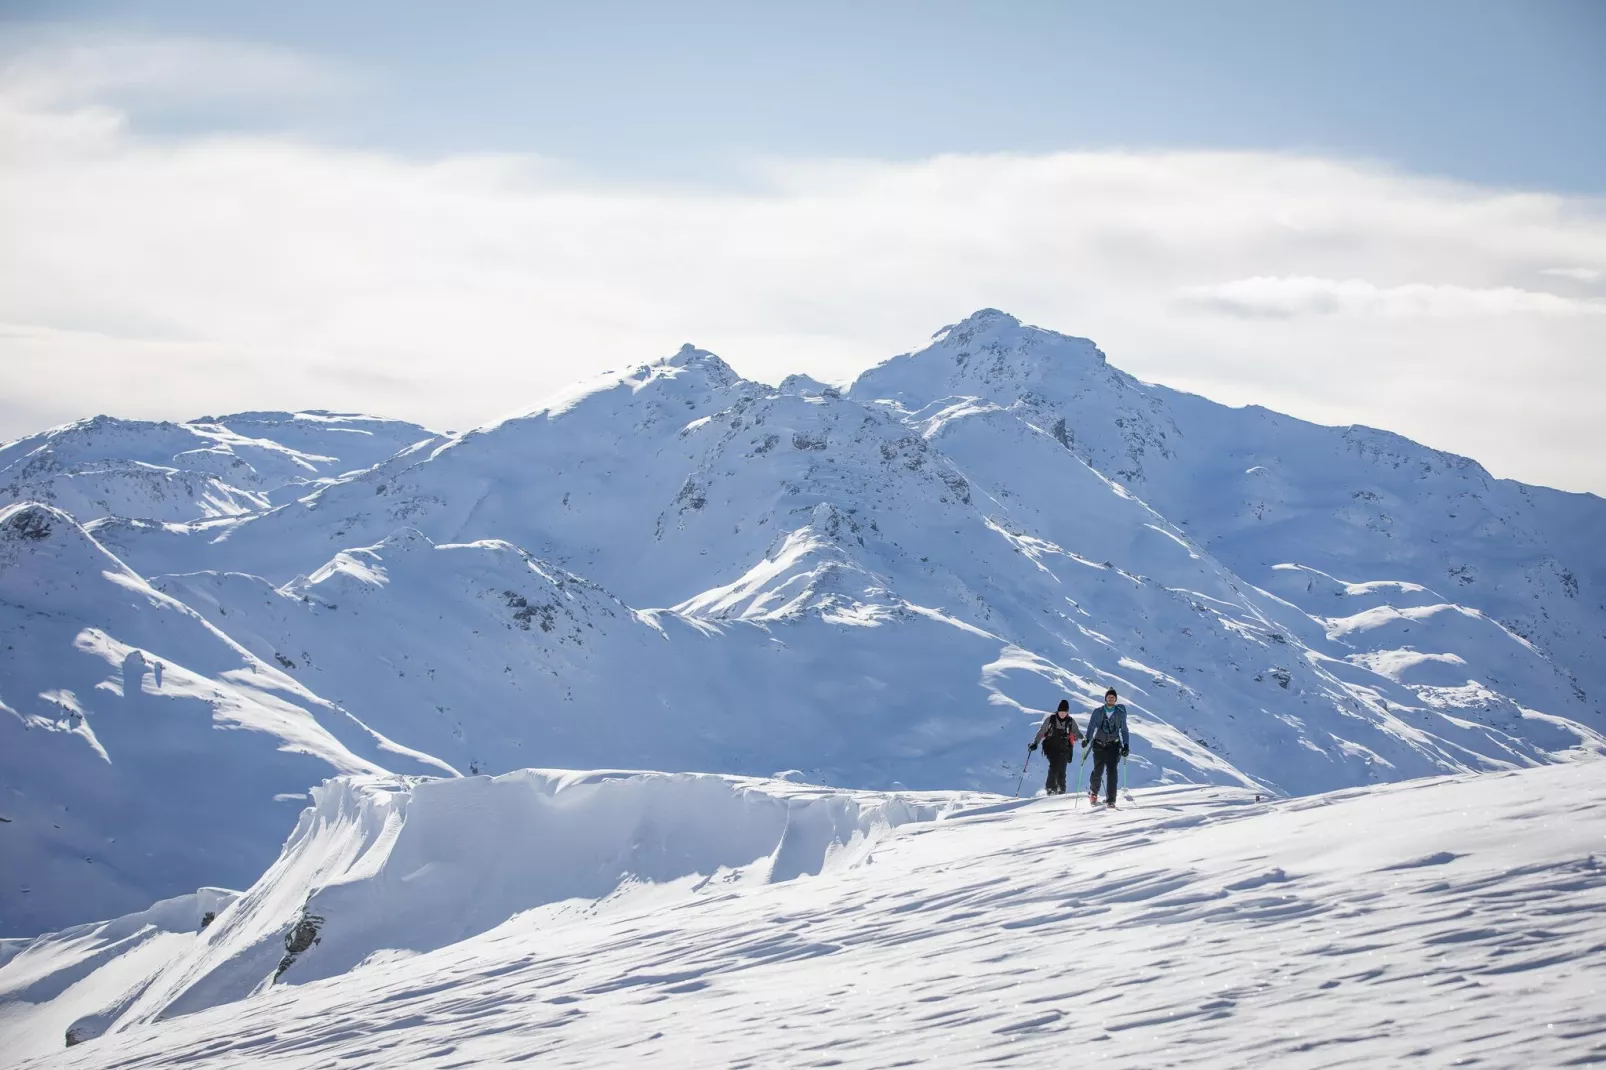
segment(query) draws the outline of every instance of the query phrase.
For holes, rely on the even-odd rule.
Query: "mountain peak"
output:
[[[807,397],[817,397],[838,398],[842,395],[840,388],[821,381],[807,374],[795,373],[784,378],[777,389],[780,394]]]
[[[1052,362],[1061,356],[1072,352],[1081,357],[1091,356],[1099,364],[1105,364],[1105,356],[1091,340],[1023,323],[1016,317],[994,308],[983,308],[957,323],[948,325],[934,334],[931,349],[985,350],[994,353],[1015,349],[1028,350],[1045,349],[1045,358]]]
[[[1017,318],[996,308],[987,307],[976,311],[957,323],[948,325],[933,334],[933,341],[939,341],[955,332],[982,329],[1019,328],[1021,324]]]
[[[1090,340],[1023,324],[1015,317],[994,308],[984,308],[934,334],[932,343],[922,350],[897,356],[863,373],[850,390],[851,397],[862,400],[871,398],[893,400],[912,412],[948,396],[980,396],[1006,405],[1016,400],[1022,389],[1037,390],[1057,384],[1081,384],[1089,375],[1104,376],[1109,372],[1104,354]]]
[[[658,363],[667,367],[702,370],[711,380],[727,386],[740,378],[731,367],[721,358],[712,352],[698,347],[689,342],[683,344],[674,355],[662,359]]]
[[[59,613],[86,611],[99,604],[103,591],[101,579],[144,590],[145,583],[93,538],[69,513],[50,505],[29,501],[0,507],[0,603]]]

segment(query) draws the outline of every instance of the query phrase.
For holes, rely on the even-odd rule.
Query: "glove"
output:
[[[1029,752],[1035,752],[1038,746],[1038,742],[1034,741],[1028,745]]]
[[[1126,758],[1129,752],[1128,746],[1124,745],[1120,748],[1120,754],[1122,758]]]

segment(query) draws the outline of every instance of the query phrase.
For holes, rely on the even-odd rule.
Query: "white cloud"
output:
[[[416,160],[271,136],[145,137],[123,120],[118,86],[161,84],[181,96],[224,66],[252,68],[238,52],[226,62],[187,42],[188,75],[99,55],[68,85],[26,57],[0,78],[0,436],[94,411],[174,417],[265,405],[362,408],[454,427],[478,422],[603,368],[631,363],[691,340],[719,351],[746,374],[775,381],[791,370],[838,380],[986,304],[1098,340],[1119,366],[1234,403],[1258,402],[1313,418],[1379,424],[1476,457],[1502,475],[1606,491],[1606,451],[1597,426],[1606,384],[1599,303],[1533,287],[1550,265],[1606,263],[1606,222],[1597,203],[1544,194],[1493,191],[1344,161],[1260,153],[1083,153],[944,157],[914,162],[771,162],[741,191],[667,189],[584,181],[537,158],[487,156]],[[272,54],[245,83],[270,93],[282,56]]]
[[[1181,297],[1190,304],[1232,315],[1282,317],[1321,315],[1360,317],[1430,317],[1461,318],[1514,315],[1563,316],[1606,314],[1606,301],[1576,299],[1507,286],[1479,288],[1451,285],[1414,283],[1383,288],[1360,278],[1343,280],[1302,276],[1294,277],[1252,277],[1213,285],[1184,287]]]
[[[267,46],[189,38],[116,36],[86,39],[76,34],[68,36],[46,30],[23,40],[23,49],[13,49],[0,67],[0,92],[13,106],[50,107],[90,105],[113,99],[119,108],[176,105],[192,107],[197,100],[226,101],[236,105],[250,101],[311,100],[353,90],[359,83],[353,72],[297,53]]]
[[[1541,270],[1542,274],[1559,277],[1567,278],[1583,282],[1593,282],[1606,277],[1606,271],[1585,267],[1554,267]]]

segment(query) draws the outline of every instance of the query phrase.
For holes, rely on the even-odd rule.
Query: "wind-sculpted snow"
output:
[[[0,950],[0,1030],[4,1036],[4,1058],[13,1061],[54,1053],[65,1046],[93,1039],[124,1014],[154,978],[184,954],[197,937],[240,893],[205,887],[196,892],[159,902],[147,909],[109,921],[81,925],[33,939],[5,941]]]
[[[490,930],[418,955],[387,954],[315,984],[295,984],[297,971],[358,958],[388,922],[458,880],[450,902],[476,918],[480,900],[501,906],[612,886],[617,871],[696,872],[774,844],[771,789],[673,779],[634,785],[540,776],[428,786],[441,793],[424,855],[407,843],[426,802],[415,788],[391,840],[327,871],[351,876],[312,895],[323,938],[249,998],[142,1025],[127,1017],[108,1034],[33,1065],[51,1068],[449,1066],[1052,1066],[1087,1060],[1114,1067],[1573,1066],[1606,1059],[1606,1012],[1598,997],[1606,866],[1600,855],[1606,788],[1599,759],[1542,768],[1262,802],[1240,789],[1180,787],[1140,790],[1135,807],[1090,813],[1073,799],[978,800],[937,820],[887,829],[845,853],[858,863],[785,883],[714,880],[693,894],[683,878],[601,908],[531,909]],[[544,837],[567,792],[594,790],[577,811],[614,830],[541,866],[521,836]],[[479,854],[504,808],[455,809],[448,803],[508,790],[532,828],[500,831],[520,848],[487,868]],[[616,786],[652,802],[650,831],[628,831],[644,810],[621,806],[616,822],[601,801]],[[715,812],[737,816],[730,851],[716,855],[701,838]],[[250,917],[252,889],[197,940],[222,949],[226,928]],[[437,935],[458,919],[442,908],[387,936]],[[269,971],[297,926],[285,912],[258,967]],[[853,819],[811,842],[853,842]],[[529,894],[509,896],[513,875],[528,876]],[[366,934],[354,947],[340,927],[353,922]],[[348,819],[329,817],[331,840]]]
[[[365,962],[396,962],[485,933],[515,917],[547,927],[593,924],[596,918],[666,906],[685,897],[726,898],[738,889],[849,869],[861,863],[888,831],[910,822],[929,821],[964,802],[955,794],[887,795],[816,788],[779,781],[702,775],[612,772],[576,773],[523,770],[496,778],[423,780],[369,777],[333,780],[318,790],[275,864],[198,938],[184,942],[121,1006],[113,1030],[200,1010],[278,985],[297,984],[346,973]],[[31,943],[0,976],[22,1002],[40,1002],[120,951],[104,935],[110,924],[85,929],[95,943],[70,964],[56,948],[89,940],[74,931]],[[46,985],[27,983],[37,962],[54,968]],[[114,927],[145,938],[149,933],[126,920]],[[63,1008],[50,1007],[51,1021],[59,1021]]]
[[[983,310],[841,389],[793,376],[778,389],[744,380],[717,356],[694,348],[583,384],[531,409],[465,433],[411,440],[412,426],[314,414],[250,414],[175,426],[92,421],[44,436],[26,456],[180,467],[177,455],[241,459],[273,480],[234,483],[267,501],[179,521],[105,515],[82,528],[130,574],[250,654],[249,676],[290,688],[351,753],[386,769],[500,773],[520,767],[631,767],[755,775],[796,768],[815,781],[865,788],[1012,789],[1035,722],[1064,695],[1082,718],[1113,684],[1131,712],[1133,783],[1214,783],[1290,795],[1441,773],[1518,768],[1605,746],[1606,502],[1491,479],[1478,465],[1369,428],[1322,428],[1258,409],[1234,409],[1139,381],[1112,366],[1094,345]],[[117,634],[98,595],[52,607],[79,633]],[[376,446],[359,471],[325,459],[352,436]],[[239,878],[186,873],[151,896]],[[62,688],[40,669],[38,686],[0,688],[28,699]],[[130,909],[121,899],[60,922]]]

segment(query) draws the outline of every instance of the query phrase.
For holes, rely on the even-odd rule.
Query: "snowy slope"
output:
[[[1606,660],[1598,656],[1606,630],[1606,501],[1493,478],[1478,464],[1369,427],[1322,427],[1258,408],[1234,409],[1136,379],[1110,366],[1093,343],[1028,326],[997,310],[985,310],[939,333],[932,347],[868,370],[850,389],[855,399],[890,399],[913,413],[958,397],[981,398],[1019,414],[1165,515],[1246,581],[1277,592],[1317,619],[1344,618],[1383,604],[1465,606],[1534,644],[1581,701],[1599,711],[1606,688]],[[1444,654],[1430,628],[1410,641],[1419,650]],[[1382,584],[1358,593],[1350,586]]]
[[[841,625],[814,615],[770,621],[708,620],[678,612],[635,612],[599,588],[502,542],[433,545],[418,532],[403,532],[376,545],[343,553],[310,577],[275,589],[254,576],[208,573],[162,577],[159,585],[317,693],[329,696],[385,734],[442,758],[464,772],[504,772],[525,762],[584,768],[611,764],[722,772],[769,772],[798,766],[829,782],[932,785],[1002,777],[1001,749],[1014,753],[1029,717],[1009,707],[986,714],[1015,667],[999,663],[984,680],[974,666],[1002,660],[997,638],[902,609],[875,627]],[[924,657],[944,661],[916,679],[892,680],[890,668]]]
[[[157,582],[252,650],[393,738],[403,739],[467,772],[504,772],[524,760],[580,769],[609,763],[721,772],[769,772],[794,766],[827,783],[922,786],[1004,784],[1016,771],[1011,761],[1039,714],[1019,709],[1010,693],[1032,695],[1057,669],[987,632],[895,601],[878,608],[843,601],[842,567],[809,559],[830,537],[808,527],[791,537],[738,616],[700,616],[695,610],[636,612],[589,584],[504,543],[432,545],[418,532],[400,533],[377,545],[344,553],[308,578],[277,589],[252,576],[207,573],[164,577]],[[1242,783],[1242,777],[1184,735],[1157,724],[1148,727],[1155,748],[1138,763],[1166,761],[1172,776]],[[792,577],[800,590],[776,596],[774,608],[752,605]],[[926,667],[907,679],[892,673],[912,662]]]
[[[615,780],[535,774],[398,790],[359,780],[327,789],[278,866],[182,950],[108,1034],[28,1065],[40,1067],[273,1066],[642,1065],[1050,1065],[1081,1051],[1110,1066],[1570,1065],[1606,1059],[1599,918],[1606,905],[1606,782],[1599,759],[1510,773],[1414,782],[1262,804],[1240,789],[1173,787],[1143,791],[1139,806],[1109,813],[1055,800],[925,800],[929,820],[904,823],[867,816],[907,802],[800,790],[785,805],[833,814],[809,835],[808,863],[782,884],[753,880],[750,864],[774,843],[775,786],[685,778]],[[226,962],[270,902],[323,907],[320,943],[306,933],[283,976],[244,999],[187,1012],[167,994],[205,990],[206,964]],[[516,908],[571,894],[444,947],[432,938],[453,917],[427,903]],[[537,814],[515,854],[480,827],[481,805]],[[0,989],[15,990],[19,964],[47,965],[56,939],[0,968]],[[8,1006],[13,1024],[43,1021],[48,1003]],[[820,843],[856,844],[836,865],[817,865]],[[657,878],[619,895],[618,871]],[[567,821],[550,820],[568,791],[577,795]],[[508,894],[523,872],[540,875],[519,898]],[[404,877],[422,862],[420,890],[408,890]],[[272,973],[280,942],[257,965]],[[761,873],[785,856],[785,835]],[[320,856],[327,867],[285,864]]]
[[[32,500],[61,507],[82,522],[113,516],[175,521],[243,515],[266,509],[274,502],[308,493],[329,477],[373,466],[408,445],[433,438],[434,434],[416,425],[371,417],[321,412],[285,413],[260,412],[197,420],[179,424],[119,420],[100,416],[0,445],[0,504]]]
[[[502,777],[424,781],[374,776],[336,780],[319,789],[277,861],[245,895],[207,889],[110,922],[87,925],[14,944],[0,964],[0,1025],[17,1041],[12,1060],[56,1051],[69,1028],[78,1040],[248,997],[254,991],[344,974],[365,961],[391,961],[460,942],[532,911],[559,927],[610,914],[640,912],[692,896],[726,896],[737,890],[858,866],[891,830],[907,823],[933,820],[965,802],[955,793],[880,795],[765,780],[686,774],[520,771]],[[200,925],[205,910],[220,912],[215,925]]]
[[[639,560],[655,541],[661,511],[684,487],[696,453],[681,433],[698,420],[763,397],[770,389],[743,381],[716,356],[687,346],[672,357],[579,386],[526,413],[401,454],[370,471],[334,484],[273,512],[189,528],[119,525],[97,532],[147,575],[213,569],[248,572],[281,583],[318,568],[341,550],[378,543],[401,526],[417,528],[434,541],[449,543],[503,539],[597,581],[637,605],[665,605],[679,599],[633,590],[614,569],[628,569],[649,584],[664,562]]]
[[[0,508],[0,714],[0,818],[0,932],[22,935],[104,914],[133,912],[175,890],[217,882],[247,885],[270,860],[311,786],[332,775],[387,770],[440,773],[450,768],[392,743],[239,647],[194,611],[156,590],[98,545],[71,517],[44,505]]]
[[[1113,681],[1144,716],[1140,777],[1246,778],[1290,792],[1535,759],[1537,753],[1599,738],[1601,705],[1578,681],[1594,670],[1585,645],[1523,639],[1506,600],[1452,599],[1400,574],[1417,571],[1404,553],[1337,581],[1327,549],[1300,562],[1307,546],[1333,544],[1334,519],[1319,508],[1286,520],[1277,536],[1200,534],[1188,508],[1178,520],[1163,497],[1204,482],[1180,467],[1186,449],[1168,407],[1199,400],[1144,386],[1108,366],[1092,345],[984,312],[944,332],[934,346],[866,373],[847,396],[795,379],[784,392],[743,381],[714,355],[687,347],[665,360],[583,386],[524,415],[404,455],[279,510],[190,528],[97,526],[96,533],[152,573],[207,570],[251,573],[284,590],[353,546],[381,545],[402,527],[443,545],[499,540],[590,581],[635,610],[671,607],[687,618],[788,628],[804,618],[828,625],[842,652],[836,660],[917,616],[988,636],[995,648],[968,656],[971,679],[940,704],[969,711],[980,698],[1007,707],[1035,709],[1065,690],[1091,701]],[[863,678],[839,673],[845,691],[893,703],[906,718],[930,716],[925,694],[900,696],[898,682],[950,671],[952,642]],[[434,703],[464,722],[497,717],[480,664],[465,672],[451,672]],[[793,678],[752,665],[734,676],[754,704],[812,718],[825,705],[816,697],[799,713]],[[1310,463],[1312,482],[1389,488],[1394,469],[1365,454],[1354,471],[1307,450],[1284,464]],[[319,637],[284,619],[232,624],[310,657],[352,665]],[[618,709],[617,680],[580,676],[562,692],[583,709]],[[385,611],[412,633],[463,613],[396,597]],[[1215,423],[1241,430],[1240,453],[1264,454],[1260,414],[1215,407]],[[1591,579],[1567,605],[1576,631],[1606,629],[1606,612],[1585,603],[1603,587]],[[482,748],[467,758],[486,770],[514,768],[539,741],[518,735],[519,748]],[[1289,551],[1244,576],[1233,566],[1271,540]],[[1485,570],[1524,547],[1497,533],[1484,539]],[[648,694],[683,702],[672,672],[644,673]],[[1016,666],[1015,686],[991,687],[988,665]],[[336,689],[343,698],[362,690],[345,668]],[[1523,581],[1503,574],[1483,585],[1501,591]],[[805,754],[783,764],[828,768]],[[1350,433],[1297,425],[1338,441]],[[472,638],[447,648],[483,652]],[[1470,466],[1445,463],[1446,481]],[[501,667],[525,677],[517,656]],[[1305,591],[1320,576],[1323,598]],[[1440,539],[1425,517],[1423,539]]]
[[[0,1025],[8,1058],[15,1060],[52,1053],[63,1047],[65,1042],[78,1043],[99,1035],[127,1011],[151,980],[178,959],[205,926],[238,897],[237,892],[205,887],[191,894],[162,901],[144,910],[109,921],[78,926],[29,941],[16,940],[0,950]]]
[[[778,389],[744,380],[714,354],[694,348],[587,383],[518,415],[459,435],[330,414],[249,414],[175,425],[90,421],[0,450],[5,473],[39,470],[41,485],[64,501],[77,464],[209,471],[254,495],[231,515],[192,491],[152,493],[104,516],[106,496],[83,495],[78,537],[115,556],[122,580],[57,611],[60,636],[0,683],[0,697],[22,712],[59,690],[106,695],[103,679],[56,666],[80,634],[113,634],[131,583],[231,652],[187,667],[225,696],[245,677],[269,680],[358,759],[392,771],[628,767],[754,775],[799,768],[814,781],[861,788],[1011,789],[1034,722],[1064,694],[1087,710],[1113,682],[1132,712],[1136,784],[1211,783],[1292,795],[1426,775],[1538,765],[1571,748],[1604,749],[1606,502],[1491,480],[1478,466],[1368,429],[1324,428],[1142,384],[1109,365],[1095,346],[985,310],[941,332],[929,348],[887,361],[844,391],[795,375]],[[255,874],[195,865],[144,889],[144,899],[71,897],[48,925],[108,916],[206,884],[243,884]],[[242,856],[272,857],[291,815],[250,825]],[[271,795],[303,793],[335,764],[318,758]],[[82,820],[102,840],[119,818],[99,800]]]

